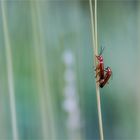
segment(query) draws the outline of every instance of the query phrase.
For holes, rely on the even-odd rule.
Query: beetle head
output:
[[[103,57],[100,55],[95,57],[100,61],[103,61]]]
[[[112,71],[110,67],[106,67],[105,70],[108,74],[112,75]]]
[[[108,71],[112,72],[110,67],[106,67],[105,70]]]

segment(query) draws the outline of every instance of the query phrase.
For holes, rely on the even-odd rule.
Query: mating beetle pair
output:
[[[104,49],[105,48],[101,48],[101,51],[99,55],[97,56],[96,57],[98,61],[98,63],[95,70],[96,72],[96,78],[98,75],[99,78],[97,82],[99,82],[100,89],[101,88],[103,88],[108,82],[112,74],[112,72],[110,68],[111,67],[106,67],[104,70],[104,62],[103,58],[102,53]]]

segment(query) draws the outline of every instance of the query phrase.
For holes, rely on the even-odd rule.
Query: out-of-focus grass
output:
[[[16,111],[15,94],[14,81],[13,76],[14,78],[13,73],[13,62],[11,48],[11,42],[9,36],[9,32],[7,22],[8,22],[6,16],[5,4],[2,0],[1,5],[2,17],[3,29],[4,41],[6,61],[6,66],[7,76],[7,80],[8,78],[7,86],[9,94],[9,99],[10,109],[10,113],[12,128],[12,134],[14,139],[17,140],[18,140],[18,136],[17,119]]]
[[[63,109],[63,103],[67,97],[64,90],[68,84],[65,80],[65,74],[67,69],[63,59],[63,55],[65,51],[70,50],[74,60],[73,66],[69,68],[74,74],[76,92],[75,93],[78,98],[76,101],[78,109],[80,113],[80,127],[75,132],[80,139],[98,139],[98,127],[96,99],[95,92],[92,56],[90,18],[88,1],[6,1],[5,4],[7,14],[6,17],[8,26],[11,49],[11,53],[13,57],[13,65],[15,96],[17,120],[19,139],[70,139],[70,132],[67,123],[71,114]],[[99,1],[98,6],[98,17],[99,45],[106,46],[104,53],[105,66],[110,66],[113,71],[113,80],[110,80],[110,84],[101,90],[103,121],[105,135],[105,139],[139,139],[140,120],[139,119],[139,68],[139,36],[140,32],[139,21],[140,21],[139,14],[140,9],[139,7],[140,3],[131,1]],[[12,139],[12,133],[9,97],[8,91],[5,48],[2,20],[2,14],[0,11],[0,112],[0,139]],[[72,104],[70,104],[73,113]],[[75,119],[73,114],[73,123]]]

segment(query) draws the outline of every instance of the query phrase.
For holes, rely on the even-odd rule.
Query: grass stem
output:
[[[16,110],[15,95],[14,82],[13,69],[12,58],[11,45],[10,41],[8,28],[6,14],[5,5],[5,1],[1,1],[2,18],[3,24],[4,39],[5,45],[5,51],[7,70],[8,86],[9,93],[10,105],[11,116],[12,128],[13,139],[16,140],[18,140],[18,132],[17,125]]]
[[[97,0],[94,0],[95,4],[94,2],[94,15],[93,15],[92,0],[89,0],[90,10],[91,19],[92,33],[93,49],[93,54],[94,64],[95,68],[97,64],[96,55],[98,55],[98,40],[97,36],[98,38],[97,31]],[[99,128],[100,136],[100,140],[104,140],[103,131],[102,119],[101,106],[100,95],[100,91],[98,83],[96,82],[97,80],[97,78],[95,78],[96,85],[96,89],[97,105],[98,112]]]
[[[43,34],[44,30],[42,26],[41,10],[40,7],[41,5],[35,0],[36,1],[31,1],[31,12],[33,31],[34,52],[35,56],[36,68],[37,77],[38,85],[38,89],[40,100],[41,113],[42,121],[42,127],[44,140],[45,139],[49,137],[50,139],[54,139],[58,136],[56,136],[55,123],[55,115],[54,111],[53,100],[51,94],[51,86],[50,84],[47,66],[46,55],[46,46],[44,40],[45,40]]]

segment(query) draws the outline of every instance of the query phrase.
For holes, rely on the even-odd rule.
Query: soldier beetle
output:
[[[101,79],[100,78],[99,83],[100,88],[103,88],[104,87],[106,83],[108,83],[109,80],[112,74],[112,72],[110,68],[111,67],[109,67],[105,68],[106,75],[105,73],[104,78],[105,79]]]
[[[111,67],[108,67],[104,69],[104,62],[103,58],[102,53],[104,49],[105,48],[101,48],[100,54],[97,56],[96,57],[98,61],[98,63],[95,70],[96,70],[96,77],[99,76],[99,80],[96,82],[100,82],[99,83],[100,88],[103,88],[106,84],[106,82],[107,84],[112,74],[112,72],[110,68]]]

